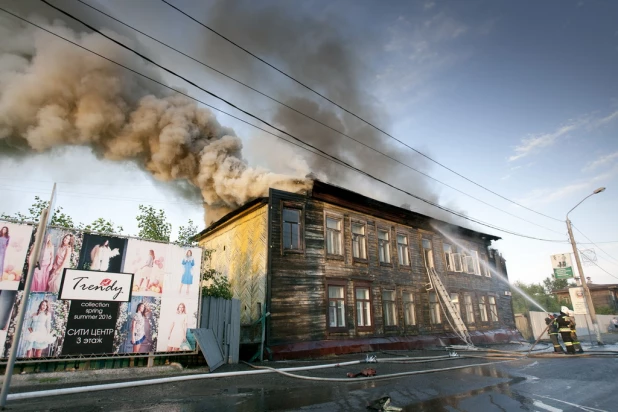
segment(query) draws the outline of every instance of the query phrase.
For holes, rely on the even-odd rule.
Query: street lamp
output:
[[[584,300],[596,334],[597,342],[599,345],[603,345],[600,329],[598,324],[593,302],[584,274],[575,240],[572,231],[571,222],[568,217],[570,213],[588,198],[594,195],[605,191],[606,187],[600,187],[581,201],[566,214],[566,222],[569,236],[579,273],[582,286],[584,290]]]

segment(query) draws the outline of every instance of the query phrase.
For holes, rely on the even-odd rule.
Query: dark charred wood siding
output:
[[[435,267],[450,293],[460,293],[460,301],[463,308],[463,292],[473,295],[476,322],[469,327],[480,330],[514,326],[510,297],[503,292],[510,290],[507,283],[501,282],[495,274],[489,277],[457,273],[446,273],[442,249],[442,237],[433,230],[430,218],[419,215],[413,217],[373,208],[370,203],[354,204],[330,195],[303,195],[271,190],[269,202],[269,242],[268,297],[270,316],[267,323],[267,345],[279,345],[314,340],[339,339],[381,336],[396,336],[444,332],[450,330],[444,313],[440,325],[430,324],[429,297],[426,287],[429,280],[425,268],[421,242],[423,237],[432,240]],[[302,210],[302,224],[303,247],[301,251],[285,251],[282,246],[282,209],[287,206]],[[345,289],[345,328],[328,329],[328,284],[342,285]],[[325,238],[325,215],[342,219],[343,252],[341,256],[327,256]],[[358,328],[354,288],[367,285],[371,291],[372,327]],[[366,223],[367,261],[353,259],[351,227],[352,222]],[[452,235],[472,249],[487,255],[488,240],[482,239],[478,233],[463,229],[454,231]],[[481,322],[478,300],[480,296],[495,296],[498,309],[499,322]],[[397,326],[385,326],[382,297],[383,290],[396,291]],[[390,236],[391,264],[380,263],[378,257],[378,229],[387,230]],[[413,292],[417,325],[405,326],[402,292]],[[408,236],[410,266],[400,266],[397,246],[397,234]],[[490,259],[490,266],[496,267],[495,259]]]

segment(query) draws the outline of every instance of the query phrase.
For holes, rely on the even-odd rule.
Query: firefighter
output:
[[[569,316],[569,309],[563,305],[561,308],[560,314],[556,320],[559,332],[565,345],[567,354],[575,354],[575,350],[573,346],[573,342],[571,336],[571,324],[572,322]]]
[[[559,353],[564,353],[564,349],[560,343],[558,337],[559,333],[559,329],[556,320],[558,316],[557,314],[548,314],[548,318],[545,318],[546,325],[548,325],[548,330],[549,336],[554,348],[554,352]]]
[[[575,315],[574,311],[569,311],[569,316],[571,320],[571,338],[573,343],[573,347],[577,354],[578,353],[584,353],[576,333],[576,328]]]

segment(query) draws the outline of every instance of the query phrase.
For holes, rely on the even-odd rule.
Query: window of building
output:
[[[473,262],[473,266],[474,274],[480,276],[481,276],[480,262],[479,257],[479,253],[476,251],[472,251]]]
[[[481,275],[479,263],[478,252],[469,250],[462,252],[462,258],[461,256],[463,267],[463,272],[470,274]]]
[[[441,319],[440,306],[436,292],[430,292],[429,295],[430,316],[430,320],[433,325],[441,324]]]
[[[383,309],[385,326],[396,326],[397,324],[396,292],[394,291],[390,291],[386,290],[382,292]]]
[[[429,239],[422,239],[422,244],[425,262],[425,263],[428,268],[432,268],[435,267],[434,264],[433,256],[432,243]]]
[[[467,294],[465,295],[464,296],[464,302],[466,314],[466,321],[469,323],[474,323],[475,321],[473,304],[471,295]]]
[[[443,243],[443,250],[446,268],[446,270],[451,272],[454,271],[453,257],[452,256],[454,252],[454,248],[449,244],[445,243]]]
[[[382,263],[390,263],[390,243],[389,232],[386,230],[378,229],[378,239],[379,261]]]
[[[459,299],[459,295],[456,293],[451,293],[450,295],[450,299],[458,314],[461,316],[461,311]]]
[[[399,264],[403,266],[410,266],[410,259],[408,243],[408,236],[400,234],[397,235]]]
[[[496,298],[493,296],[488,296],[490,314],[492,322],[499,322],[499,320],[497,312]]]
[[[357,325],[359,327],[371,327],[372,325],[371,309],[370,290],[368,287],[357,287],[355,290]]]
[[[406,326],[416,325],[415,313],[414,298],[413,293],[409,292],[403,292],[402,297],[404,313],[404,321]]]
[[[487,277],[491,277],[491,273],[487,256],[486,254],[481,254],[481,270],[483,275]]]
[[[351,226],[352,236],[352,241],[353,257],[357,259],[367,259],[367,247],[366,228],[364,224],[352,222]]]
[[[336,328],[345,327],[345,287],[338,285],[328,285],[328,292],[329,318],[329,328]]]
[[[487,304],[487,300],[485,296],[481,296],[480,298],[479,296],[479,309],[481,316],[481,321],[484,322],[488,322]]]
[[[283,248],[289,250],[301,250],[302,245],[301,242],[301,209],[283,208]]]
[[[342,255],[342,219],[328,216],[326,218],[326,244],[327,254],[334,255]]]

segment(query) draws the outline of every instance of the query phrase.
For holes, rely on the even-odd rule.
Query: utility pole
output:
[[[582,286],[584,290],[584,300],[594,328],[598,345],[604,345],[602,341],[600,327],[599,327],[593,302],[587,282],[584,273],[576,243],[572,230],[571,222],[568,217],[569,213],[573,211],[578,206],[589,197],[604,191],[606,187],[602,187],[597,189],[581,201],[567,213],[566,220],[567,227],[569,236],[579,273]]]

